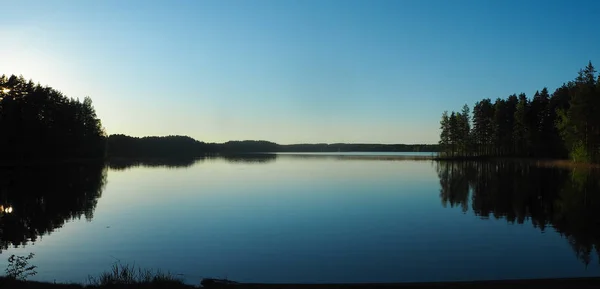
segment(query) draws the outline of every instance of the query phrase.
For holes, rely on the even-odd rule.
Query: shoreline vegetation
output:
[[[344,152],[437,152],[439,146],[435,144],[363,144],[343,143],[327,144],[323,143],[313,144],[291,144],[285,145],[267,141],[254,140],[230,141],[223,143],[206,143],[187,136],[141,137],[135,137],[119,134],[109,136],[107,140],[108,150],[106,154],[110,157],[128,158],[135,157],[198,157],[217,154],[269,153],[286,153],[317,152],[321,153]]]
[[[585,289],[598,288],[600,284],[600,277],[568,278],[531,279],[499,280],[460,281],[446,282],[419,282],[379,283],[357,283],[345,284],[341,283],[323,284],[294,284],[286,283],[282,284],[270,283],[240,283],[229,280],[207,278],[202,280],[199,285],[186,284],[174,277],[165,275],[155,276],[150,275],[145,277],[140,282],[106,283],[107,284],[91,283],[86,285],[74,283],[59,283],[17,280],[0,276],[0,288],[23,289],[68,289],[91,288],[121,288],[125,289],[136,288],[183,288],[187,289],[198,288],[225,288],[248,289],[324,289],[331,288],[340,289],[351,288],[355,289],[362,288],[383,288],[414,289],[441,288],[448,289],[452,288],[459,289],[483,288],[492,289],[525,288],[542,288],[555,289],[562,288],[566,289],[577,288]]]
[[[575,162],[588,163],[600,163],[600,115],[596,112],[600,111],[600,78],[591,62],[584,68],[580,70],[577,77],[557,88],[551,95],[545,86],[541,91],[536,91],[532,98],[528,98],[524,93],[510,95],[506,99],[498,98],[493,102],[488,98],[476,102],[471,113],[469,106],[465,104],[460,112],[443,112],[440,123],[440,155],[449,159],[500,157],[515,157],[568,160]]]
[[[474,105],[472,113],[466,104],[460,112],[444,112],[440,124],[440,140],[438,144],[352,144],[348,143],[282,144],[259,140],[231,141],[223,143],[208,143],[186,136],[158,136],[136,137],[119,134],[109,135],[105,130],[93,107],[91,98],[86,97],[82,100],[67,97],[53,88],[28,81],[21,76],[0,76],[0,132],[5,136],[0,141],[0,165],[9,166],[72,162],[121,158],[192,158],[230,154],[300,152],[439,152],[438,156],[424,159],[445,160],[486,160],[492,157],[552,159],[586,163],[600,163],[600,118],[594,111],[600,111],[600,76],[596,76],[596,70],[590,62],[574,80],[564,84],[551,94],[544,88],[529,99],[524,93],[511,95],[505,99],[483,99]]]
[[[0,135],[0,165],[28,165],[96,160],[104,160],[108,158],[182,158],[203,157],[208,155],[238,153],[303,152],[433,152],[438,150],[438,144],[356,144],[338,143],[292,144],[286,145],[260,140],[230,141],[223,143],[210,143],[199,141],[188,136],[159,136],[135,137],[118,134],[109,135],[104,128],[101,121],[97,116],[90,97],[86,97],[82,100],[71,98],[48,86],[43,86],[21,76],[12,76],[0,75]]]

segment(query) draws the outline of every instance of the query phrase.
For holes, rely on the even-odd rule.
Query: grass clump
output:
[[[96,277],[92,276],[88,277],[89,286],[104,287],[108,287],[118,285],[150,285],[155,286],[159,285],[167,287],[168,286],[180,286],[185,285],[182,279],[168,272],[163,272],[159,270],[142,269],[134,265],[115,263],[109,271],[103,273]]]

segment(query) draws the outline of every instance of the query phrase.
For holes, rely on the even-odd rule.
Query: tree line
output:
[[[209,144],[204,143],[187,136],[142,137],[135,137],[119,134],[108,136],[107,145],[108,150],[106,154],[110,157],[146,158],[150,157],[157,158],[176,157],[174,158],[197,157],[202,156],[213,151],[213,147]]]
[[[67,97],[55,89],[28,81],[22,77],[1,75],[0,81],[0,158],[4,161],[19,161],[36,159],[93,158],[103,157],[105,153],[105,141],[106,135],[93,107],[91,98],[86,97],[82,100]]]
[[[121,134],[117,134],[108,136],[108,156],[113,157],[132,157],[136,158],[157,157],[201,157],[205,155],[216,154],[254,153],[289,152],[402,152],[430,152],[437,151],[439,145],[418,145],[396,144],[389,145],[383,144],[346,144],[342,143],[334,144],[299,144],[283,145],[267,141],[255,141],[251,140],[241,141],[230,141],[223,143],[207,143],[199,141],[187,136],[141,137],[134,137]]]
[[[206,143],[187,136],[141,137],[134,137],[118,134],[108,136],[95,112],[91,98],[86,97],[82,100],[68,97],[57,90],[14,75],[9,76],[4,75],[0,77],[0,136],[0,158],[4,162],[18,163],[43,159],[101,159],[107,157],[126,157],[133,158],[198,157],[213,154],[272,152],[364,152],[372,151],[387,152],[430,152],[438,150],[438,145],[416,144],[395,144],[391,145],[381,144],[301,144],[283,145],[267,141],[230,141],[223,143]]]
[[[600,76],[596,76],[596,70],[591,62],[582,70],[574,80],[567,82],[550,94],[547,88],[537,91],[531,99],[523,93],[510,95],[506,99],[498,98],[494,101],[488,98],[476,102],[472,112],[465,104],[460,112],[443,112],[440,124],[441,131],[439,144],[442,155],[446,157],[476,157],[499,156],[563,158],[569,157],[575,161],[600,162],[600,110]]]

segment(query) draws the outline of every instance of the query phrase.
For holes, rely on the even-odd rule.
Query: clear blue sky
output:
[[[531,94],[547,85],[551,91],[574,76],[590,60],[600,65],[600,1],[466,0],[396,0],[392,1],[314,0],[224,0],[154,1],[144,0],[0,1],[0,74],[18,74],[58,89],[72,97],[90,96],[108,132],[139,136],[182,134],[206,141],[262,139],[285,143],[314,142],[433,143],[439,140],[439,119],[443,110],[457,110],[484,97],[495,98],[521,92]]]

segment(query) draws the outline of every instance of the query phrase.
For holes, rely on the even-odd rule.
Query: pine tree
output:
[[[514,145],[517,155],[524,156],[529,156],[530,142],[531,138],[529,130],[529,123],[528,119],[529,111],[529,102],[524,93],[522,93],[518,96],[519,100],[517,104],[515,113],[514,118],[515,119],[513,133],[514,131]]]
[[[445,153],[443,154],[448,154],[448,151],[450,143],[450,126],[448,112],[444,110],[440,123],[440,129],[441,129],[439,145],[440,145],[440,152]]]
[[[467,104],[465,104],[462,109],[461,113],[459,115],[460,137],[459,135],[460,141],[459,139],[461,149],[461,153],[465,156],[469,154],[471,149],[471,141],[470,134],[471,136],[470,114],[470,110]]]

